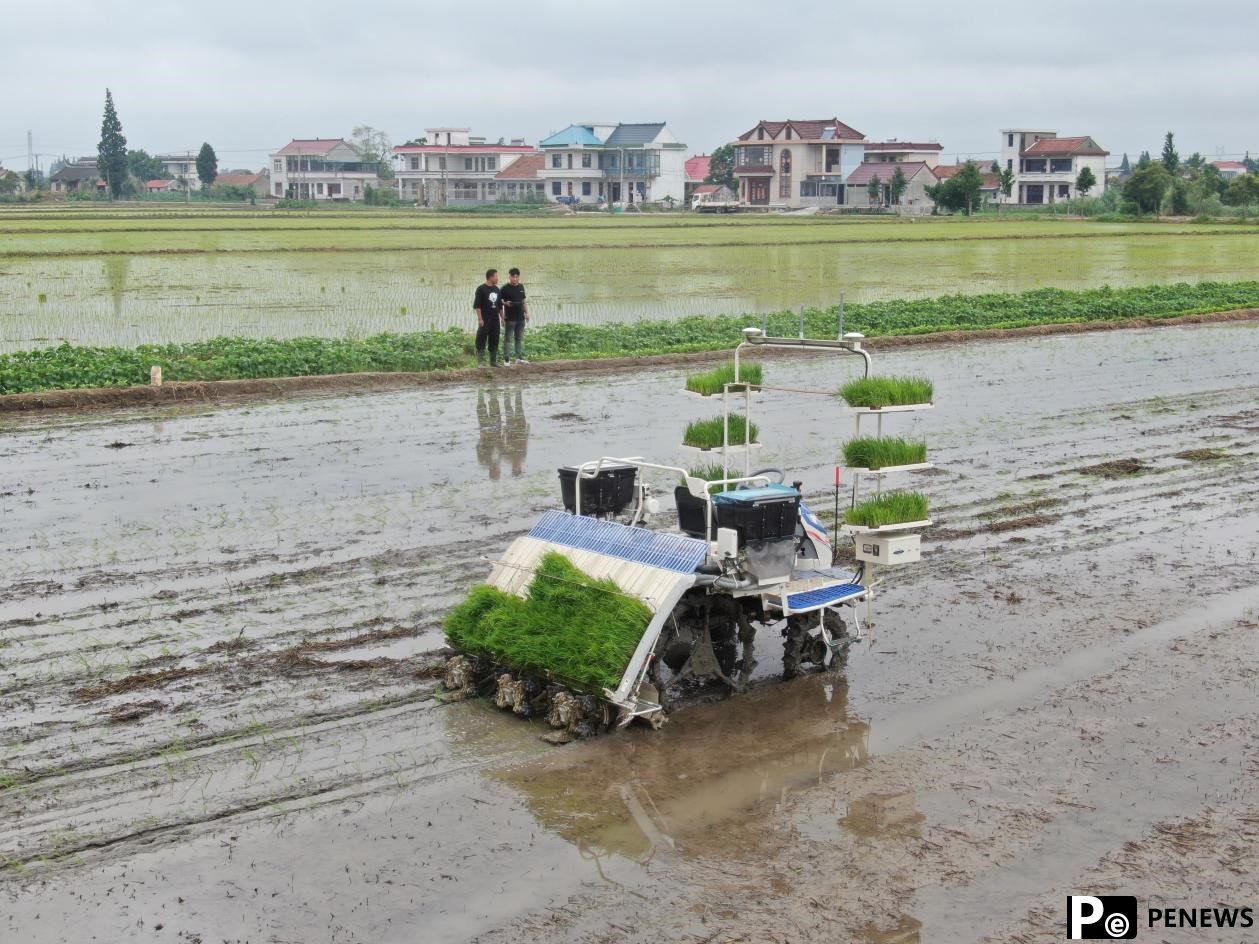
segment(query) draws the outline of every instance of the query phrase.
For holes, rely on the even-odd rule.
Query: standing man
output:
[[[501,292],[498,286],[498,276],[496,268],[487,270],[484,284],[480,285],[475,292],[473,306],[478,318],[478,326],[475,343],[478,367],[485,367],[485,348],[489,346],[491,367],[497,367],[501,321],[503,308]]]
[[[525,288],[520,279],[520,269],[513,267],[509,272],[509,284],[502,289],[501,296],[505,305],[504,320],[506,335],[503,344],[504,363],[510,365],[512,361],[513,334],[515,361],[521,365],[529,362],[523,357],[522,346],[522,336],[525,325],[529,319]]]

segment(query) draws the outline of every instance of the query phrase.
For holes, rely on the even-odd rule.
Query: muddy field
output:
[[[540,742],[541,729],[478,702],[447,704],[433,696],[442,615],[487,569],[486,560],[558,500],[555,466],[603,452],[684,460],[680,432],[705,406],[680,394],[683,367],[593,377],[494,379],[422,389],[0,418],[0,933],[8,941],[495,942],[1043,942],[1063,940],[1063,894],[1127,892],[1166,906],[1259,905],[1259,357],[1259,326],[1241,323],[908,349],[879,355],[878,369],[934,376],[938,407],[903,425],[928,437],[938,469],[916,477],[935,509],[922,563],[891,574],[874,603],[875,624],[841,671],[777,683],[773,639],[760,642],[761,681],[742,699],[688,702],[661,732],[636,729],[556,749]],[[760,413],[764,462],[800,471],[815,505],[828,507],[833,458],[849,424],[832,400],[766,394]],[[774,359],[766,381],[789,386],[838,373],[828,361]],[[1163,931],[1156,941],[1244,941],[1247,931]]]

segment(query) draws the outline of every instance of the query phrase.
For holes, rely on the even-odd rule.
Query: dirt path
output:
[[[474,368],[426,373],[391,372],[192,382],[171,382],[159,387],[147,386],[61,390],[33,393],[0,395],[0,414],[56,409],[92,410],[193,401],[257,399],[334,392],[361,392],[443,384],[461,384],[481,382],[481,373]],[[906,348],[1085,333],[1259,320],[1259,309],[1242,309],[1162,318],[1135,318],[1085,323],[1050,324],[1017,328],[949,331],[926,334],[871,338],[865,346],[874,351],[891,351]],[[730,358],[727,350],[712,352],[542,362],[510,368],[515,381],[565,374],[616,372],[669,365],[714,362]],[[764,351],[761,355],[778,356],[778,351]]]
[[[768,640],[761,658],[764,682],[742,699],[687,705],[663,731],[635,730],[553,751],[537,741],[537,729],[480,703],[445,705],[431,698],[441,616],[487,568],[483,560],[555,503],[555,466],[601,451],[682,459],[677,440],[702,403],[677,396],[685,368],[531,377],[287,400],[159,405],[129,411],[11,415],[0,419],[0,698],[0,931],[15,940],[340,941],[1061,941],[1061,895],[1083,890],[1255,905],[1259,822],[1259,562],[1259,371],[1253,322],[888,351],[880,368],[935,377],[939,407],[907,425],[929,438],[939,469],[914,481],[932,497],[936,525],[923,564],[894,574],[876,599],[876,624],[841,672],[778,684]],[[841,426],[816,420],[826,406],[765,395],[763,462],[798,470],[821,507]],[[783,358],[767,366],[768,379],[802,373]],[[1167,931],[1166,941],[1247,939]]]

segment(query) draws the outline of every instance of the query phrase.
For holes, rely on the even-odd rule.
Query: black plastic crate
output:
[[[634,499],[634,488],[638,469],[632,465],[619,463],[613,464],[609,463],[602,466],[595,476],[589,478],[583,477],[581,483],[581,514],[592,516],[617,515]],[[565,509],[570,512],[576,512],[576,483],[579,470],[575,467],[567,466],[558,469],[561,486],[562,499]]]
[[[714,497],[712,531],[705,537],[706,501],[692,495],[684,485],[674,489],[680,529],[693,536],[715,540],[717,528],[734,529],[738,534],[740,547],[763,541],[794,538],[799,518],[800,493],[794,489],[781,486],[716,493]]]

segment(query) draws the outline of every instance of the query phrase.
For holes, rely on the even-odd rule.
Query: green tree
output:
[[[1120,173],[1122,176],[1126,176],[1131,173],[1131,167],[1128,155],[1125,151],[1123,155],[1120,167]]]
[[[1149,151],[1147,150],[1141,152],[1137,164],[1137,169],[1142,169],[1150,166],[1152,159]]]
[[[1172,215],[1181,216],[1189,215],[1190,211],[1188,185],[1182,178],[1174,178],[1171,190],[1170,210]]]
[[[1180,167],[1180,158],[1174,144],[1174,133],[1170,131],[1166,133],[1161,156],[1161,160],[1168,173],[1174,176],[1178,174]]]
[[[1246,168],[1248,173],[1255,174],[1259,174],[1259,160],[1253,159],[1247,151],[1242,161],[1243,164]]]
[[[1135,204],[1141,213],[1157,213],[1171,184],[1171,179],[1164,165],[1151,163],[1143,167],[1139,165],[1125,183],[1123,189],[1123,197]]]
[[[729,188],[737,193],[739,189],[738,181],[734,174],[735,148],[731,145],[722,145],[714,150],[710,158],[709,171],[703,183],[722,185]]]
[[[0,194],[12,194],[16,192],[20,183],[20,179],[17,173],[10,171],[0,171]]]
[[[97,159],[98,173],[104,180],[112,198],[120,195],[125,184],[128,174],[126,140],[113,101],[111,92],[107,87],[105,95],[105,101]]]
[[[1203,156],[1199,152],[1195,152],[1183,162],[1183,167],[1191,176],[1200,173],[1206,162]]]
[[[889,192],[892,205],[899,205],[906,190],[909,184],[902,169],[899,165],[895,167],[889,183]]]
[[[1245,208],[1259,201],[1259,176],[1252,173],[1246,173],[1233,178],[1228,184],[1224,199],[1229,205],[1238,206]]]
[[[971,214],[979,207],[982,197],[983,175],[974,161],[968,161],[959,172],[948,179],[926,189],[927,194],[934,202],[937,208],[953,211],[961,211]]]
[[[428,144],[428,140],[426,136],[420,136],[408,140],[402,146],[407,147],[424,146]]]
[[[214,149],[207,141],[201,147],[195,161],[198,176],[203,186],[207,187],[212,186],[218,175],[218,162]]]
[[[999,172],[999,187],[1007,202],[1011,199],[1015,180],[1015,174],[1011,167],[1008,166]]]
[[[867,190],[868,201],[871,206],[875,206],[880,202],[882,194],[882,182],[877,173],[868,181]]]
[[[352,130],[352,142],[362,155],[361,159],[364,164],[375,164],[379,178],[390,179],[394,176],[388,160],[392,145],[387,134],[367,125],[359,125]]]
[[[1077,190],[1082,196],[1087,196],[1089,191],[1097,184],[1097,179],[1091,168],[1085,166],[1080,171],[1077,177],[1075,184]]]
[[[161,179],[170,179],[171,175],[166,172],[161,162],[142,149],[127,151],[127,166],[131,175],[142,181]]]

